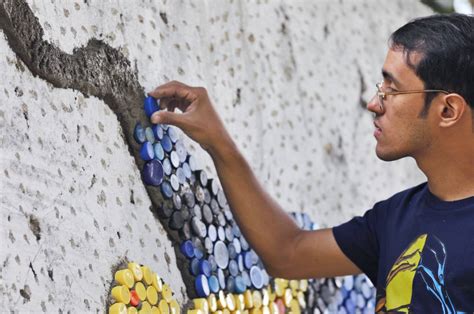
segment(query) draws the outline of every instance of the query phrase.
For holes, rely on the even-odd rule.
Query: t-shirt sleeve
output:
[[[333,233],[337,243],[345,255],[360,269],[367,275],[374,284],[376,284],[377,280],[379,253],[379,240],[377,230],[377,223],[380,222],[379,211],[375,206],[374,208],[369,210],[361,217],[355,217],[349,221],[333,228]]]

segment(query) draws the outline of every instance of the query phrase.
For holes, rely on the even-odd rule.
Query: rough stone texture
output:
[[[219,1],[118,1],[30,1],[0,1],[0,68],[3,76],[0,84],[1,206],[0,292],[2,309],[20,312],[104,312],[114,266],[125,258],[149,265],[170,283],[180,302],[186,303],[187,295],[180,271],[186,272],[176,258],[172,242],[174,238],[149,211],[162,201],[156,190],[142,185],[139,170],[143,166],[136,154],[137,148],[131,137],[135,121],[146,121],[140,105],[146,91],[172,78],[207,87],[219,113],[264,185],[288,211],[304,210],[323,226],[340,223],[372,206],[374,202],[424,179],[410,160],[387,164],[377,160],[374,154],[371,117],[363,108],[374,92],[373,83],[378,81],[389,33],[414,16],[429,14],[429,10],[417,2],[402,0],[381,2],[373,0],[354,1]],[[186,140],[189,149],[213,177],[216,173],[209,158],[196,144]]]

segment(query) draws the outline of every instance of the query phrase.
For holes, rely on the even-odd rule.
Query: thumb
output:
[[[158,111],[154,113],[153,114],[150,119],[152,123],[157,124],[168,124],[172,125],[177,126],[179,127],[181,120],[180,113],[176,113],[162,110],[164,111]]]

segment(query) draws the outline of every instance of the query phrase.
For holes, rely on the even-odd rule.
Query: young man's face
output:
[[[420,117],[424,104],[425,94],[421,93],[416,93],[412,94],[386,95],[383,108],[380,107],[376,96],[367,104],[367,109],[375,114],[374,122],[377,130],[373,133],[377,141],[376,149],[376,153],[379,158],[386,161],[394,160],[408,156],[417,157],[428,152],[431,145],[430,126],[430,117]],[[385,92],[391,92],[413,90],[424,90],[424,83],[417,77],[415,73],[406,63],[406,59],[402,49],[389,49],[382,69],[384,78],[381,89]],[[418,61],[420,55],[413,54],[410,59],[415,65]]]

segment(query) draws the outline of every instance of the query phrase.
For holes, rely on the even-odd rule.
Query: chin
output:
[[[393,161],[406,157],[406,154],[393,150],[384,150],[377,148],[376,149],[376,154],[378,158],[384,161]]]

